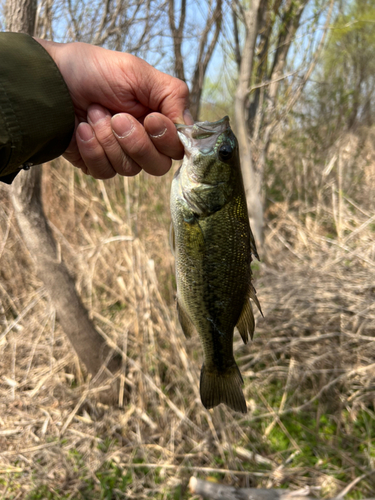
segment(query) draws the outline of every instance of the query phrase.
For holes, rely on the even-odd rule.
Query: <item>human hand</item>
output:
[[[130,176],[135,175],[142,169],[153,175],[164,175],[171,167],[171,158],[180,159],[183,155],[183,149],[176,132],[175,123],[194,124],[188,109],[188,89],[185,83],[157,70],[144,61],[134,56],[83,43],[60,44],[43,40],[37,39],[55,61],[68,87],[75,110],[75,130],[70,145],[63,155],[67,160],[95,178],[102,179],[111,178],[117,174]]]

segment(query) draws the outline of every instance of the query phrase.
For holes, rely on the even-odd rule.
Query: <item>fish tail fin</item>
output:
[[[223,403],[234,410],[239,412],[246,413],[247,409],[246,403],[241,386],[243,384],[243,380],[237,365],[235,363],[224,372],[220,373],[216,370],[209,370],[203,365],[201,370],[200,385],[200,392],[202,404],[208,409],[213,408],[221,403]]]

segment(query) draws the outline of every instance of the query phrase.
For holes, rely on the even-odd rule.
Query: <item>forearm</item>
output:
[[[24,164],[39,164],[50,160],[62,154],[68,146],[74,129],[74,111],[71,97],[64,81],[56,65],[51,57],[43,47],[43,42],[39,43],[26,34],[0,33],[0,181],[10,182]]]

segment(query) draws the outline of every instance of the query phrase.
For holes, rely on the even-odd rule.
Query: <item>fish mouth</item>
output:
[[[188,154],[194,149],[198,150],[202,154],[209,154],[215,145],[219,136],[224,132],[230,128],[229,117],[226,116],[215,122],[197,122],[193,125],[187,125],[177,124],[176,127],[178,135],[185,148],[185,152]]]

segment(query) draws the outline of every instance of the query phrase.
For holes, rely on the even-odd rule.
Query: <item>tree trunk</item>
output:
[[[251,225],[257,245],[262,249],[264,226],[264,178],[268,148],[276,126],[280,122],[282,114],[278,105],[278,92],[284,73],[290,48],[300,24],[301,17],[309,0],[277,0],[272,4],[266,0],[253,0],[248,7],[240,9],[245,29],[245,42],[242,55],[238,55],[239,47],[235,17],[235,59],[241,61],[235,101],[235,112],[236,130],[238,135],[244,183]],[[293,103],[300,94],[297,89],[288,100]],[[311,73],[309,68],[302,79],[302,87]],[[275,39],[275,47],[270,54],[270,41],[271,37]],[[310,65],[311,68],[315,63],[315,55]],[[284,108],[291,109],[287,104]],[[269,70],[267,68],[272,59]],[[320,51],[319,47],[316,54]]]
[[[42,280],[56,310],[57,316],[65,333],[69,339],[79,358],[85,365],[89,373],[95,376],[102,367],[104,361],[108,360],[111,350],[103,338],[95,329],[76,291],[74,281],[70,276],[64,263],[59,260],[56,245],[43,210],[41,198],[41,185],[42,171],[41,166],[34,166],[28,171],[20,172],[13,182],[11,193],[11,200],[14,207],[17,220],[26,245],[35,262],[38,277]],[[7,0],[6,8],[7,20],[7,30],[15,32],[25,32],[33,35],[35,26],[36,0]],[[119,358],[111,358],[107,365],[110,371],[115,372],[122,366]],[[102,382],[106,376],[105,369],[102,376],[98,377],[97,382]]]
[[[95,376],[108,356],[110,349],[102,337],[95,329],[76,291],[74,282],[69,274],[64,262],[59,260],[56,244],[44,213],[41,201],[41,187],[42,169],[39,165],[26,172],[20,172],[12,184],[11,199],[15,212],[16,218],[25,242],[35,262],[38,277],[43,281],[57,314],[58,320],[80,359],[85,365],[89,373]],[[117,370],[119,366],[116,360],[112,360],[108,366],[110,370]]]
[[[261,180],[253,164],[252,154],[249,135],[247,129],[247,118],[249,87],[253,66],[254,50],[258,28],[257,24],[258,16],[258,11],[261,0],[254,0],[251,4],[251,8],[245,13],[246,27],[246,35],[245,42],[241,58],[241,63],[235,99],[235,122],[241,161],[241,167],[250,221],[252,230],[259,250],[263,245],[263,227],[264,223],[263,206],[261,191],[262,187]]]
[[[27,33],[34,36],[37,7],[37,0],[7,0],[5,5],[6,31]]]

